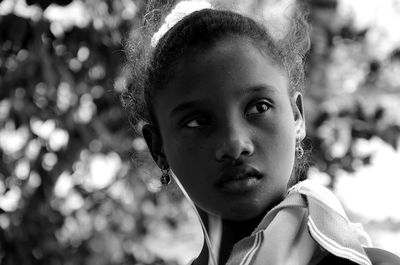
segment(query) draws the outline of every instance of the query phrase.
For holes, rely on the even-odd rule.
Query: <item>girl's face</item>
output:
[[[153,126],[145,126],[143,132],[153,157],[160,167],[167,165],[172,169],[196,204],[205,211],[219,215],[224,219],[240,221],[250,219],[263,214],[283,198],[294,165],[296,138],[303,139],[305,134],[301,93],[293,95],[295,104],[292,109],[288,88],[288,79],[284,71],[267,56],[254,47],[248,40],[236,38],[225,38],[205,52],[185,57],[178,62],[174,77],[163,90],[157,92],[154,102],[154,110],[159,126],[159,134]]]

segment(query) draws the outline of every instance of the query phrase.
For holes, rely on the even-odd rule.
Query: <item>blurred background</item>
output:
[[[151,160],[143,138],[130,127],[127,117],[119,102],[119,95],[129,81],[122,43],[132,29],[139,27],[145,12],[146,0],[0,0],[0,265],[58,264],[183,264],[198,254],[202,243],[202,234],[195,215],[176,187],[160,188],[159,179],[160,172]],[[309,0],[304,2],[309,8],[312,25],[312,48],[307,60],[307,89],[306,93],[307,145],[312,152],[308,177],[332,189],[342,202],[352,221],[363,223],[375,245],[400,254],[400,0]],[[221,1],[237,6],[244,13],[269,19],[278,18],[292,1],[286,0]],[[285,22],[279,21],[276,33],[278,37]]]

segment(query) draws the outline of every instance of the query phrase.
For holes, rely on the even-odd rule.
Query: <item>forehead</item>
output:
[[[160,93],[161,99],[167,94],[170,101],[183,100],[190,97],[213,95],[219,92],[224,93],[228,96],[229,92],[236,91],[245,90],[250,87],[265,85],[273,87],[280,93],[287,94],[287,80],[286,75],[281,66],[270,57],[261,51],[252,44],[250,40],[239,38],[231,37],[220,40],[208,49],[192,53],[188,52],[178,61],[175,67],[173,76]],[[172,94],[178,98],[170,99]]]

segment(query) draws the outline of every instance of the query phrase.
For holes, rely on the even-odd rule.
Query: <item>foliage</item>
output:
[[[309,103],[308,124],[307,128],[312,150],[312,162],[320,170],[329,174],[333,180],[340,171],[353,172],[370,163],[373,153],[356,152],[356,146],[360,139],[369,140],[374,137],[379,138],[390,145],[395,149],[399,149],[400,120],[397,114],[400,101],[400,83],[398,78],[400,62],[397,55],[400,48],[400,38],[396,35],[397,41],[392,41],[388,36],[389,49],[376,55],[377,43],[372,43],[371,38],[374,34],[383,34],[384,28],[379,28],[375,22],[362,28],[356,28],[356,17],[337,12],[336,7],[316,4],[311,16],[314,25],[312,40],[313,46],[310,54],[308,70],[309,81],[308,90]],[[379,41],[384,42],[385,38]]]
[[[128,264],[137,263],[138,256],[143,256],[142,261],[154,264],[164,264],[157,257],[149,255],[141,245],[141,239],[146,233],[149,208],[158,203],[158,199],[146,189],[143,178],[132,177],[138,174],[141,159],[148,163],[147,155],[137,154],[134,147],[143,150],[143,145],[130,128],[124,111],[119,104],[119,93],[124,86],[123,67],[125,60],[121,39],[139,19],[143,3],[124,1],[74,1],[90,15],[90,19],[84,27],[73,25],[64,26],[46,18],[46,13],[41,11],[33,17],[24,17],[11,12],[0,17],[1,30],[0,37],[1,48],[0,67],[1,128],[0,201],[1,248],[0,263],[5,264]],[[51,1],[29,1],[28,4],[38,3],[45,10]],[[134,155],[135,163],[130,162]],[[123,13],[130,9],[131,13]]]

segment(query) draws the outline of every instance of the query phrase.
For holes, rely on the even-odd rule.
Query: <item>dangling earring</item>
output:
[[[161,169],[162,173],[161,178],[160,176],[160,181],[163,186],[167,186],[171,181],[170,173],[170,169],[169,168],[167,169]]]
[[[304,153],[304,151],[301,145],[301,141],[298,139],[296,142],[296,158],[299,159],[303,157]]]

